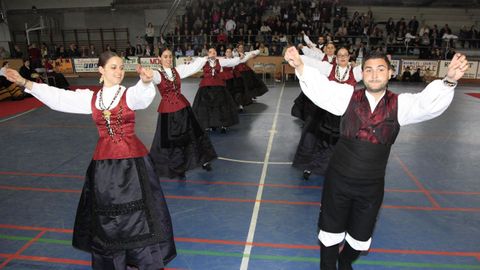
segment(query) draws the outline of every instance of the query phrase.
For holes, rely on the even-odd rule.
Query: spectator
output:
[[[14,58],[23,58],[23,53],[18,45],[14,45],[14,48],[12,52],[11,53],[11,57]]]
[[[412,78],[411,71],[410,72],[410,68],[408,65],[402,75],[402,81],[406,82],[410,82]]]
[[[417,29],[418,31],[419,24],[416,18],[416,16],[412,16],[412,18],[409,22],[408,25],[408,29],[411,30],[412,35],[416,35],[417,33]]]
[[[259,48],[260,53],[258,54],[261,56],[269,56],[269,51],[268,47],[265,46],[264,43],[260,43]]]
[[[98,52],[96,50],[95,46],[92,44],[90,44],[89,49],[89,57],[95,58],[98,57]]]
[[[412,82],[422,82],[423,80],[421,75],[421,71],[420,68],[417,68],[416,72],[412,74],[411,79]]]
[[[0,59],[6,59],[10,58],[9,55],[9,54],[5,49],[4,47],[0,47]]]
[[[225,24],[225,29],[228,34],[229,32],[229,34],[234,32],[236,28],[236,24],[234,20],[232,19],[234,18],[229,18]]]
[[[31,66],[33,69],[38,68],[42,66],[41,53],[40,49],[38,47],[37,49],[36,43],[32,43],[28,50],[29,57],[31,62]]]
[[[152,46],[153,46],[154,40],[154,38],[155,30],[152,23],[150,22],[149,22],[145,30],[145,39],[148,44]]]
[[[193,57],[195,55],[195,51],[193,50],[191,45],[188,45],[187,49],[185,53],[185,56],[189,57]]]
[[[180,46],[177,46],[175,53],[175,56],[176,58],[184,56],[183,52]]]

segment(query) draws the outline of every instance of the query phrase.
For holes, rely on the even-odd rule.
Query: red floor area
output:
[[[31,97],[22,100],[18,100],[14,101],[10,100],[5,100],[0,102],[0,118],[11,116],[17,114],[36,108],[43,106],[43,104],[35,98]]]
[[[467,93],[468,95],[478,98],[480,98],[480,93]]]

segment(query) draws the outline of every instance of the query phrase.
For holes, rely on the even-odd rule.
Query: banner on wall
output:
[[[435,61],[429,60],[402,60],[401,69],[401,74],[404,74],[403,73],[407,67],[409,67],[412,74],[418,69],[416,68],[420,68],[420,72],[421,76],[425,76],[425,72],[426,73],[430,76],[438,77],[438,61],[434,60]]]
[[[144,57],[140,58],[140,63],[142,66],[142,67],[154,69],[158,69],[160,66],[160,62],[158,57]]]
[[[135,72],[136,70],[136,66],[138,63],[138,57],[132,56],[131,56],[127,58],[123,58],[124,62],[124,68],[125,72]]]
[[[74,58],[73,60],[74,64],[75,72],[79,73],[88,72],[98,72],[97,63],[98,65],[98,58]]]
[[[467,79],[472,79],[479,78],[477,74],[478,66],[478,62],[469,62],[469,69],[467,70],[462,78]],[[448,66],[450,63],[450,61],[442,61],[444,60],[440,61],[438,76],[438,77],[442,78],[446,76],[448,70]]]
[[[400,73],[400,60],[392,60],[390,61],[392,66],[393,66],[394,76],[395,77],[397,77]]]
[[[59,73],[68,74],[74,73],[72,61],[72,59],[68,58],[59,58],[59,59],[54,60],[52,64],[54,68],[55,72]]]

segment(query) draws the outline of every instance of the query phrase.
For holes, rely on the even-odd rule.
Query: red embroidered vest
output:
[[[203,68],[203,78],[200,83],[199,87],[214,86],[225,86],[225,82],[221,74],[221,67],[219,62],[217,58],[215,61],[216,65],[213,67],[210,66],[209,62],[206,63]]]
[[[119,104],[114,108],[110,110],[110,127],[114,134],[109,134],[106,123],[106,120],[103,118],[102,111],[96,108],[95,104],[98,91],[95,91],[91,102],[92,113],[92,117],[97,127],[99,138],[94,153],[93,160],[120,159],[142,157],[148,154],[148,151],[135,133],[135,111],[131,110],[127,105],[126,98],[126,90],[122,95]]]
[[[166,76],[159,71],[161,78],[161,82],[157,86],[158,89],[162,98],[159,105],[157,111],[161,113],[166,113],[175,112],[180,110],[191,105],[181,92],[181,80],[179,75],[176,69],[172,68],[172,72],[173,72],[175,76],[175,80],[176,84],[174,86],[174,81],[171,81],[165,77]]]
[[[331,81],[335,81],[341,83],[345,83],[351,85],[355,87],[357,83],[357,82],[354,77],[353,71],[353,67],[350,68],[349,73],[349,78],[345,81],[342,82],[337,79],[335,75],[337,64],[335,60],[334,63],[332,65],[332,69],[328,77],[329,80]],[[342,76],[342,74],[339,75]]]
[[[370,142],[374,144],[383,144],[392,145],[395,141],[400,129],[397,117],[398,105],[398,95],[388,90],[379,102],[372,114],[369,103],[365,93],[366,89],[361,89],[354,92],[346,111],[342,118],[340,129],[341,136],[350,139],[355,139]]]
[[[222,76],[224,80],[229,80],[234,78],[234,74],[233,73],[234,68],[232,67],[223,67]]]
[[[241,73],[248,71],[252,71],[250,67],[245,63],[240,63],[234,67],[234,76],[236,77],[240,77],[241,75]]]

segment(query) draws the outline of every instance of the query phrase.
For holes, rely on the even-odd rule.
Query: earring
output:
[[[104,76],[102,75],[99,80],[99,83],[102,84],[104,80]]]

